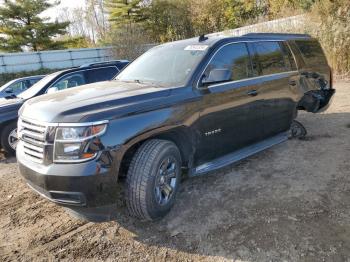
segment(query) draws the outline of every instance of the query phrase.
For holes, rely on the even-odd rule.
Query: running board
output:
[[[276,145],[288,140],[288,132],[284,132],[277,135],[260,142],[251,145],[226,155],[218,158],[210,162],[208,162],[197,167],[192,169],[189,176],[197,176],[202,175],[211,171],[221,168],[239,161],[255,154]]]

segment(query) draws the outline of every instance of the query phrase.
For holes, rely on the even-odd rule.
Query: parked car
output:
[[[173,205],[179,188],[182,169],[190,176],[198,176],[230,164],[277,144],[287,140],[289,130],[298,110],[317,112],[326,109],[334,93],[331,71],[324,54],[318,42],[307,35],[269,34],[249,34],[241,37],[230,37],[206,36],[164,44],[154,48],[142,55],[119,74],[115,81],[97,83],[55,94],[46,95],[27,101],[20,110],[17,155],[20,171],[30,187],[44,197],[68,208],[75,213],[90,220],[108,218],[118,195],[117,183],[120,176],[126,176],[126,201],[130,214],[141,219],[154,220],[165,216]]]
[[[35,76],[32,76],[20,78],[12,80],[0,87],[0,98],[13,95],[17,96],[18,95],[29,88],[44,77],[44,75],[39,75]]]
[[[86,84],[102,81],[110,80],[116,76],[129,62],[126,60],[118,60],[116,61],[112,61],[86,64],[79,67],[53,73],[47,76],[22,93],[17,96],[13,95],[0,99],[0,145],[7,153],[14,154],[17,143],[17,129],[18,111],[25,101],[38,96],[48,93],[52,93],[66,89]]]

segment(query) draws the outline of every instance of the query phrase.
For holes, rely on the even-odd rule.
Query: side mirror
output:
[[[49,94],[54,93],[58,91],[58,88],[56,87],[51,87],[47,90],[47,94]]]
[[[207,78],[203,78],[202,83],[204,85],[212,84],[217,83],[229,81],[231,78],[231,71],[228,69],[214,69],[212,70],[211,70],[208,77]]]
[[[5,91],[5,93],[13,93],[13,89],[10,87],[11,88],[7,88]]]

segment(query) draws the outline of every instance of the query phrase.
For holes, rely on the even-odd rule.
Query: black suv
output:
[[[17,143],[17,127],[18,111],[24,102],[32,98],[43,94],[50,93],[86,84],[109,80],[115,77],[129,62],[126,60],[118,60],[116,61],[110,61],[86,64],[79,67],[53,73],[45,77],[41,80],[25,91],[18,95],[10,94],[7,97],[0,99],[0,145],[7,153],[14,154]]]
[[[29,100],[20,109],[17,155],[20,171],[30,187],[47,199],[64,206],[89,219],[94,219],[97,213],[108,215],[109,208],[116,200],[118,178],[126,177],[126,203],[131,214],[142,219],[153,220],[164,216],[173,206],[183,170],[190,176],[198,176],[235,162],[274,145],[287,140],[291,125],[299,110],[318,112],[326,109],[333,94],[331,71],[319,43],[307,35],[269,34],[250,34],[240,37],[202,37],[169,43],[155,47],[141,56],[120,73],[115,81],[103,82]]]

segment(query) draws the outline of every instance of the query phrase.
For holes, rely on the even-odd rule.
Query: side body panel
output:
[[[298,62],[298,68],[300,75],[300,91],[303,95],[298,104],[298,109],[304,110],[315,113],[326,110],[330,106],[330,102],[336,92],[332,85],[332,73],[327,61],[326,57],[318,41],[314,39],[308,40],[301,40],[289,41],[289,44]]]
[[[248,79],[239,81],[209,86],[207,94],[203,94],[203,109],[200,114],[200,119],[195,127],[200,134],[196,149],[195,163],[199,165],[204,162],[221,156],[240,148],[255,142],[262,138],[262,132],[258,131],[263,128],[263,101],[256,97],[249,95],[250,91],[258,89],[260,79]]]

